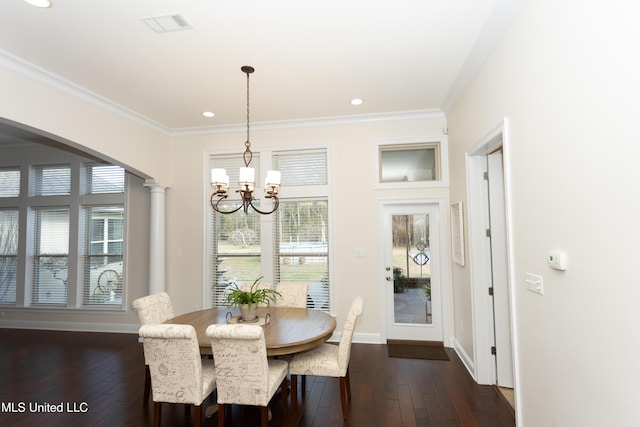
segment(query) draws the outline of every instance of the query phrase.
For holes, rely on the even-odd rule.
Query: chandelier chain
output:
[[[250,91],[249,87],[250,75],[251,71],[245,70],[247,78],[246,91],[246,132],[247,134],[245,144],[246,149],[243,155],[244,162],[246,167],[248,167],[252,159],[252,153],[250,149],[251,145],[250,140]]]

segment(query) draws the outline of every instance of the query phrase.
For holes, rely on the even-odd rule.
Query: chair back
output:
[[[345,375],[348,367],[350,356],[351,344],[356,322],[358,317],[363,311],[363,297],[356,297],[353,301],[349,309],[345,322],[339,343],[338,358],[338,363],[341,375]]]
[[[233,404],[259,406],[267,406],[270,399],[269,390],[269,372],[263,327],[256,325],[234,324],[211,324],[206,331],[211,343],[216,373],[218,404]]]
[[[164,292],[160,293],[154,294],[139,298],[133,301],[132,304],[133,309],[137,312],[139,319],[141,325],[154,324],[159,324],[169,319],[174,317],[174,313],[171,300],[168,294]]]
[[[139,329],[139,336],[143,339],[144,351],[151,376],[151,384],[154,402],[182,403],[200,405],[203,399],[203,385],[202,362],[200,351],[194,327],[190,325],[164,324],[146,324]]]
[[[278,283],[274,289],[281,294],[276,297],[276,307],[286,307],[307,308],[307,298],[309,286],[308,284],[289,283]]]

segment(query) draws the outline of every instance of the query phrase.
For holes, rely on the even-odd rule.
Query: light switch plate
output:
[[[537,275],[530,273],[525,273],[525,281],[527,289],[532,292],[536,293],[543,296],[543,280],[542,276]]]

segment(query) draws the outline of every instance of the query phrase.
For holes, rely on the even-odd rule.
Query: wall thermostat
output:
[[[552,251],[548,253],[548,257],[547,262],[548,262],[548,266],[554,269],[563,271],[566,270],[566,253],[558,251]]]

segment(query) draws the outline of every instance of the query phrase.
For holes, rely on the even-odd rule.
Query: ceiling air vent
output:
[[[173,14],[171,15],[154,16],[152,17],[142,18],[143,22],[156,32],[159,33],[191,29],[193,28],[181,15],[177,14]]]

